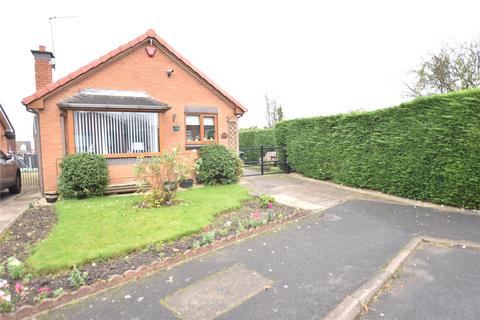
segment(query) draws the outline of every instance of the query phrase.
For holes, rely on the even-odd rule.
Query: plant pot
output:
[[[169,191],[173,191],[177,189],[177,183],[175,181],[171,181],[169,182],[165,182],[164,186],[165,190]]]
[[[193,179],[185,179],[180,183],[180,187],[183,188],[191,188],[193,185]]]
[[[54,203],[58,200],[59,194],[55,192],[46,192],[45,194],[45,198],[47,203]]]

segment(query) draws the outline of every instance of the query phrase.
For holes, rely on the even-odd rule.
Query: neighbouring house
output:
[[[0,105],[0,150],[6,153],[11,153],[15,152],[16,145],[15,140],[15,131],[6,113],[1,104]]]
[[[17,152],[21,153],[25,153],[29,154],[34,152],[34,148],[33,150],[31,141],[18,141],[17,139],[16,144],[16,148]]]
[[[35,62],[36,92],[22,100],[28,110],[35,113],[35,146],[39,159],[39,166],[42,192],[56,192],[59,164],[65,155],[86,152],[101,154],[108,159],[111,186],[135,183],[134,165],[140,156],[154,156],[165,150],[179,148],[182,156],[191,159],[196,156],[196,150],[204,144],[220,143],[234,150],[238,150],[238,119],[247,109],[220,88],[171,47],[151,29],[146,33],[112,51],[74,72],[52,83],[53,54],[42,46],[32,52]]]

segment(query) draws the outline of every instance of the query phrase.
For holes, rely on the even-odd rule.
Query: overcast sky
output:
[[[69,19],[58,19],[53,22],[57,67],[54,73],[54,81],[152,28],[171,45],[250,110],[241,120],[241,127],[265,126],[263,95],[268,92],[277,97],[284,106],[286,118],[335,114],[361,108],[370,109],[392,106],[406,100],[404,81],[408,79],[408,71],[418,66],[422,58],[438,50],[442,44],[468,41],[480,38],[480,1],[427,1],[413,0],[389,1],[228,1],[85,1],[2,1],[0,8],[0,101],[12,121],[17,133],[17,140],[30,139],[32,135],[32,119],[21,103],[22,98],[34,92],[34,64],[30,51],[42,43],[51,49],[49,16],[77,16]]]

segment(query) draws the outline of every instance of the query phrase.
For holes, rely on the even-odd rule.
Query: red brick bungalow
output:
[[[108,160],[111,185],[128,184],[135,181],[133,166],[139,155],[152,156],[179,146],[183,155],[193,155],[200,146],[211,143],[220,143],[234,150],[238,149],[238,131],[237,120],[247,109],[220,88],[171,47],[152,30],[147,32],[52,84],[52,63],[53,55],[42,46],[37,50],[32,50],[35,61],[36,92],[22,101],[28,110],[34,113],[38,133],[35,138],[40,158],[40,170],[42,192],[56,192],[59,169],[58,165],[64,155],[85,152],[101,154]]]

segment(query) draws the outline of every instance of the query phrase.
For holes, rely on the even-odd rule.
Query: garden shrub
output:
[[[14,280],[16,280],[21,279],[24,274],[25,268],[23,262],[20,261],[14,257],[10,257],[7,261],[7,269],[10,277]]]
[[[108,174],[108,168],[106,159],[102,156],[88,153],[79,153],[77,154],[69,155],[64,158],[61,163],[61,173],[59,178],[58,189],[61,196],[65,198],[84,198],[97,195],[102,195],[105,191],[107,187],[109,179]]]
[[[179,182],[191,171],[181,158],[179,158],[175,147],[171,152],[165,151],[159,156],[148,158],[142,158],[139,163],[135,165],[135,172],[138,177],[142,179],[144,183],[150,187],[150,192],[146,193],[144,197],[143,207],[158,207],[165,205],[173,204],[176,194]]]
[[[263,208],[268,208],[275,202],[275,198],[273,196],[266,194],[261,194],[258,198],[260,205]]]
[[[228,150],[225,146],[218,144],[212,144],[201,147],[198,152],[199,158],[196,162],[196,168],[197,178],[203,183],[208,185],[237,183],[243,172],[243,165],[237,154],[233,150]]]
[[[396,107],[369,112],[323,117],[299,119],[281,122],[276,127],[276,135],[277,143],[287,145],[288,163],[300,173],[313,178],[330,180],[350,186],[373,189],[402,197],[470,208],[480,208],[480,88],[446,94],[419,98]]]
[[[52,294],[53,294],[54,299],[55,298],[60,296],[64,294],[65,293],[63,288],[61,287],[56,289],[55,289]]]
[[[211,231],[204,233],[202,236],[201,245],[204,245],[213,243],[215,241],[216,233],[215,231]]]
[[[86,280],[87,280],[88,274],[87,272],[81,272],[75,267],[74,267],[70,274],[69,279],[70,285],[71,287],[76,289],[85,284]]]

